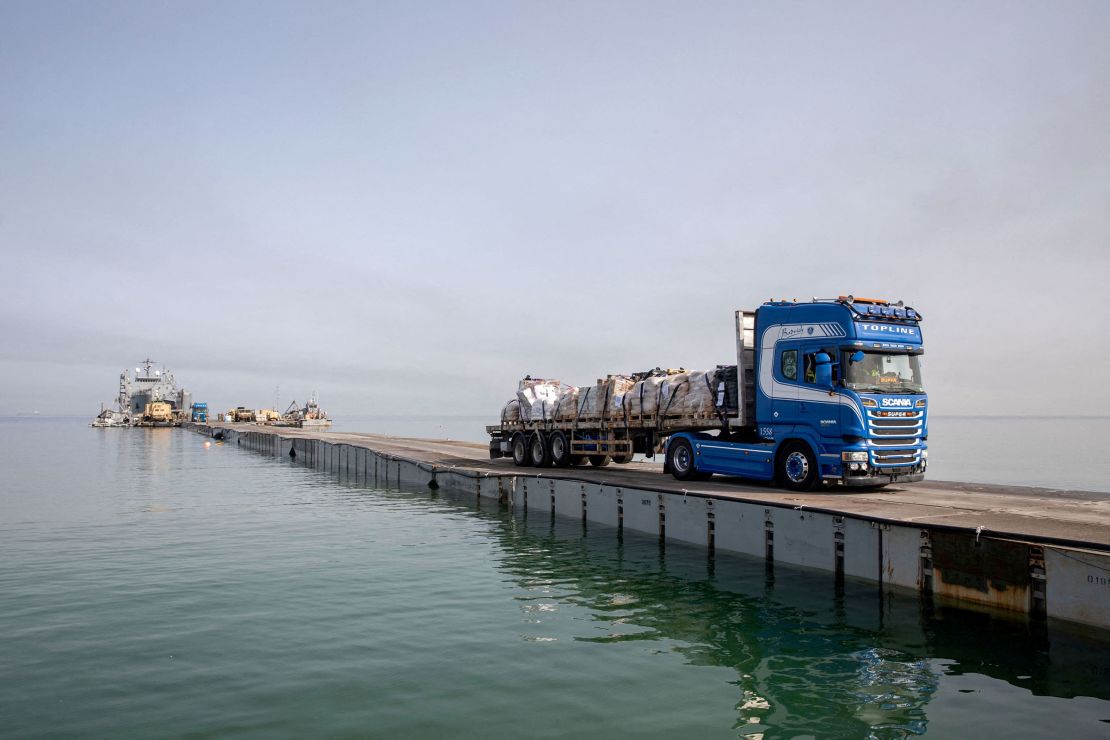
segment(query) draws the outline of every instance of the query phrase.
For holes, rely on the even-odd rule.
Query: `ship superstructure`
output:
[[[166,370],[164,365],[159,369],[154,369],[155,361],[147,358],[140,367],[136,367],[133,376],[129,368],[122,371],[119,377],[119,390],[114,408],[104,407],[91,425],[101,427],[132,426],[158,426],[177,425],[189,413],[192,403],[192,397],[189,391],[177,387],[173,373]]]

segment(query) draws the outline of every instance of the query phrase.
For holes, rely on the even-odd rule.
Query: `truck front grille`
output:
[[[873,464],[878,465],[907,465],[912,466],[917,464],[920,459],[920,451],[915,449],[872,449]]]
[[[920,450],[916,449],[921,443],[921,438],[924,428],[925,410],[894,411],[884,410],[868,410],[868,427],[873,464],[879,466],[916,466],[920,461]]]

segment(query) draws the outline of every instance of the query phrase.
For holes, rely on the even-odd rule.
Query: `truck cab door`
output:
[[[774,386],[774,395],[771,401],[771,424],[779,428],[792,426],[797,424],[801,415],[799,404],[799,384],[801,380],[802,370],[801,366],[802,354],[797,346],[791,347],[776,347],[774,371],[776,382]],[[780,438],[776,432],[775,438]]]
[[[835,393],[830,393],[839,380],[839,367],[835,360],[837,354],[835,350],[827,348],[808,347],[803,350],[802,359],[802,386],[799,392],[799,423],[803,423],[822,437],[839,438],[841,425],[841,411],[839,401]],[[818,356],[822,353],[828,357],[828,382],[818,377]]]

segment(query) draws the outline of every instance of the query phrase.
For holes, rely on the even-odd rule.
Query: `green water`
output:
[[[568,519],[517,515],[471,498],[344,487],[316,472],[227,446],[205,447],[205,439],[180,430],[91,430],[78,421],[6,420],[0,431],[0,735],[7,737],[767,737],[1105,737],[1110,735],[1110,645],[1105,636],[1041,630],[989,614],[927,609],[912,596],[882,599],[873,585],[849,582],[838,589],[831,576],[719,555],[628,534]]]

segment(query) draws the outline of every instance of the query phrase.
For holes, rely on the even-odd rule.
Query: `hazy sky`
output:
[[[283,404],[316,389],[331,414],[495,414],[526,372],[583,384],[604,373],[667,366],[705,367],[734,360],[733,311],[775,297],[874,295],[906,300],[925,314],[926,382],[937,414],[1110,414],[1110,329],[1110,3],[462,2],[0,2],[0,337],[0,412],[92,413],[115,395],[118,372],[149,355],[173,368],[182,384],[216,407],[269,405],[279,383]]]

